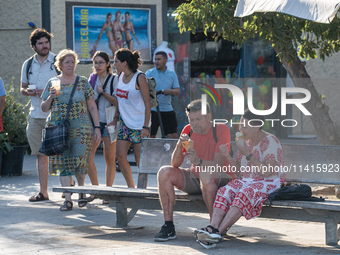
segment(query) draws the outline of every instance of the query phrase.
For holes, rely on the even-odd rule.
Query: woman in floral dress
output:
[[[257,116],[247,110],[240,120],[240,131],[245,138],[236,143],[238,149],[236,161],[232,158],[226,145],[220,145],[220,151],[226,158],[230,165],[236,168],[240,178],[232,181],[218,190],[213,208],[213,212],[210,225],[205,228],[195,230],[195,235],[198,243],[208,249],[213,247],[223,239],[220,233],[224,232],[237,222],[242,215],[248,220],[260,215],[262,209],[263,203],[271,193],[279,189],[285,180],[285,175],[280,173],[280,168],[284,165],[282,148],[279,140],[273,135],[262,130],[261,126],[265,123],[263,116]]]

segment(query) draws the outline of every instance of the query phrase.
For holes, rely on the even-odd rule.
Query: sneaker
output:
[[[168,227],[168,226],[164,224],[161,229],[159,233],[154,236],[153,240],[157,242],[167,241],[172,239],[176,239],[176,234],[174,225],[173,227]]]

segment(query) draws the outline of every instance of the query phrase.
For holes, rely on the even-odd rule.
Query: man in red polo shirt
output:
[[[186,112],[188,117],[189,123],[183,130],[172,155],[171,166],[163,166],[158,173],[158,186],[159,194],[164,216],[165,223],[162,227],[160,232],[154,237],[154,241],[165,241],[176,238],[175,228],[173,222],[173,208],[175,201],[175,196],[174,187],[189,194],[202,194],[202,195],[211,217],[216,194],[219,187],[226,185],[232,178],[233,174],[222,171],[216,171],[218,165],[220,169],[227,169],[228,163],[219,151],[219,145],[226,144],[230,147],[230,131],[227,125],[223,124],[218,124],[214,128],[211,119],[210,107],[207,103],[207,115],[202,115],[201,111],[202,105],[202,100],[196,100],[187,105]],[[191,164],[190,169],[180,168],[186,155]],[[183,146],[183,142],[190,140],[194,141],[193,148],[185,150]]]

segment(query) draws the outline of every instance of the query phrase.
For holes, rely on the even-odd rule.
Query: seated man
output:
[[[215,167],[217,165],[221,167],[226,166],[228,167],[228,163],[218,149],[221,144],[227,144],[230,150],[230,132],[228,126],[224,124],[218,124],[214,128],[211,120],[210,105],[206,105],[207,115],[201,115],[202,100],[195,100],[188,105],[186,109],[186,113],[188,117],[189,123],[183,130],[172,155],[171,166],[163,166],[158,173],[158,185],[159,195],[163,211],[165,222],[159,233],[155,235],[154,241],[165,241],[176,238],[175,228],[173,222],[173,208],[175,201],[175,187],[180,190],[189,194],[202,194],[205,203],[208,209],[211,218],[212,215],[213,205],[218,188],[224,186],[232,179],[228,173],[208,171],[204,171],[210,166]],[[190,169],[180,168],[186,155],[191,164]],[[193,141],[193,146],[185,150],[182,143],[188,141],[189,139]]]

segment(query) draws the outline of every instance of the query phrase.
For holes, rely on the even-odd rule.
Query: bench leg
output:
[[[127,208],[125,208],[124,203],[120,202],[116,202],[116,227],[126,227],[127,225]]]
[[[338,239],[337,228],[337,224],[338,222],[333,218],[327,217],[325,222],[326,240],[326,245],[333,245],[331,246],[337,245]]]

